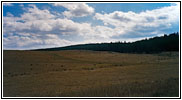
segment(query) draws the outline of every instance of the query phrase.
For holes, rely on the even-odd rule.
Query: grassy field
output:
[[[3,51],[3,96],[8,97],[74,97],[138,97],[179,97],[179,56],[178,52],[165,52],[157,54],[134,54],[118,53],[110,52],[88,51],[79,51],[75,50],[69,51]]]

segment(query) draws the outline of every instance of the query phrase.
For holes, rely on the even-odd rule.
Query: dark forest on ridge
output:
[[[120,42],[102,43],[83,44],[78,45],[74,45],[63,47],[52,48],[40,49],[36,49],[39,51],[51,51],[68,50],[85,50],[102,51],[108,51],[124,53],[157,53],[167,51],[179,51],[179,34],[178,32],[176,33],[172,33],[168,35],[164,34],[164,36],[157,37],[157,36],[152,38],[146,39],[141,40],[133,42]]]

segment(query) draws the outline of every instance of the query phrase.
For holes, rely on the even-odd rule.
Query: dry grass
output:
[[[179,56],[178,52],[154,54],[129,54],[108,52],[86,51],[78,51],[73,51],[4,51],[3,60],[3,96],[8,97],[16,96],[20,97],[51,96],[82,96],[86,97],[99,96],[139,96],[146,97],[144,96],[153,97],[158,96],[171,97],[179,95]]]

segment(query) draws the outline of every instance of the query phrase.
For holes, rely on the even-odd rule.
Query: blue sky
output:
[[[152,37],[179,31],[179,4],[175,3],[3,3],[3,49],[32,49],[41,48],[58,47],[77,44],[82,44],[87,43],[123,41],[135,41],[140,39]]]

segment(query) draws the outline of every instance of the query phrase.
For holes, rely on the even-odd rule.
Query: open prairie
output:
[[[3,96],[8,97],[58,97],[97,97],[162,97],[179,97],[179,52],[165,52],[157,54],[134,54],[120,53],[110,52],[88,51],[75,50],[57,51],[8,51],[4,50],[3,55]]]

